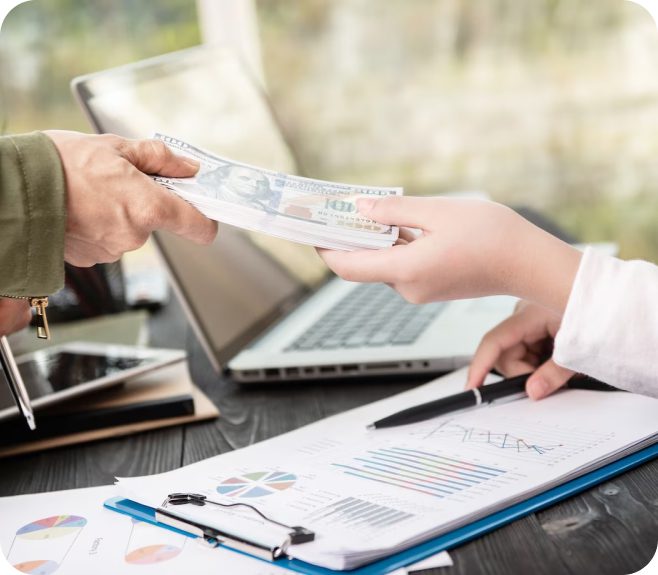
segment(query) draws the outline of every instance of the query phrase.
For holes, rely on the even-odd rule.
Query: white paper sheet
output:
[[[291,556],[333,569],[349,569],[453,529],[569,479],[655,437],[658,432],[658,400],[620,392],[564,391],[537,403],[527,399],[391,429],[366,431],[366,424],[405,407],[462,390],[466,371],[460,371],[412,391],[330,418],[267,441],[158,476],[119,480],[121,494],[155,508],[171,492],[199,492],[216,501],[249,503],[278,521],[310,528],[318,533],[315,542],[290,547]],[[189,506],[175,507],[175,513],[183,517],[194,518],[223,530],[254,535],[260,523],[265,534],[269,527],[252,512]]]
[[[391,575],[411,575],[418,571],[453,566],[453,562],[448,553],[444,551],[418,562],[396,570],[388,574]]]
[[[0,546],[9,563],[23,573],[39,575],[283,575],[291,571],[227,550],[209,548],[200,541],[131,518],[103,508],[103,501],[118,494],[114,486],[0,498]],[[5,569],[16,575],[17,571],[6,565]],[[5,573],[0,562],[0,573]]]

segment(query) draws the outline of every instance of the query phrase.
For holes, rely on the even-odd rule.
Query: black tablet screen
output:
[[[61,352],[53,354],[41,354],[36,358],[19,364],[18,366],[29,395],[32,400],[77,386],[81,384],[107,376],[148,363],[154,362],[155,358],[117,357],[110,357],[103,355],[86,354],[67,352]],[[14,401],[9,389],[4,380],[4,374],[0,369],[0,410],[13,407]]]

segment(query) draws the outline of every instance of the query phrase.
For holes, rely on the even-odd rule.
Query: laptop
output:
[[[391,375],[432,374],[452,370],[467,364],[483,335],[512,312],[516,299],[504,296],[417,305],[409,304],[385,284],[352,284],[332,275],[312,248],[222,225],[216,242],[204,248],[161,231],[154,236],[175,290],[214,369],[244,383]],[[156,130],[185,140],[223,156],[287,173],[305,175],[260,85],[233,54],[225,48],[201,46],[77,78],[72,83],[72,90],[97,133],[109,132],[132,138],[150,137]]]

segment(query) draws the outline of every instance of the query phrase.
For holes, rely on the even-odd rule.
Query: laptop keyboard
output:
[[[293,342],[285,351],[299,351],[343,349],[361,347],[379,347],[389,345],[409,345],[414,343],[433,320],[442,311],[446,304],[442,302],[419,305],[410,304],[391,288],[383,284],[360,284],[351,291],[332,308]]]

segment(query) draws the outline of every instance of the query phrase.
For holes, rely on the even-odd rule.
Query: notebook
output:
[[[123,436],[149,430],[217,418],[219,414],[218,410],[202,391],[193,384],[188,373],[187,362],[183,361],[136,378],[118,389],[110,389],[98,395],[81,399],[91,410],[98,409],[107,412],[115,408],[120,410],[131,404],[147,405],[146,409],[149,413],[149,417],[117,420],[112,424],[99,428],[87,430],[0,447],[0,458],[113,437]],[[183,401],[181,405],[169,405],[165,409],[153,404],[173,397]],[[158,410],[158,414],[152,413],[153,409]],[[39,414],[36,421],[39,427]]]

